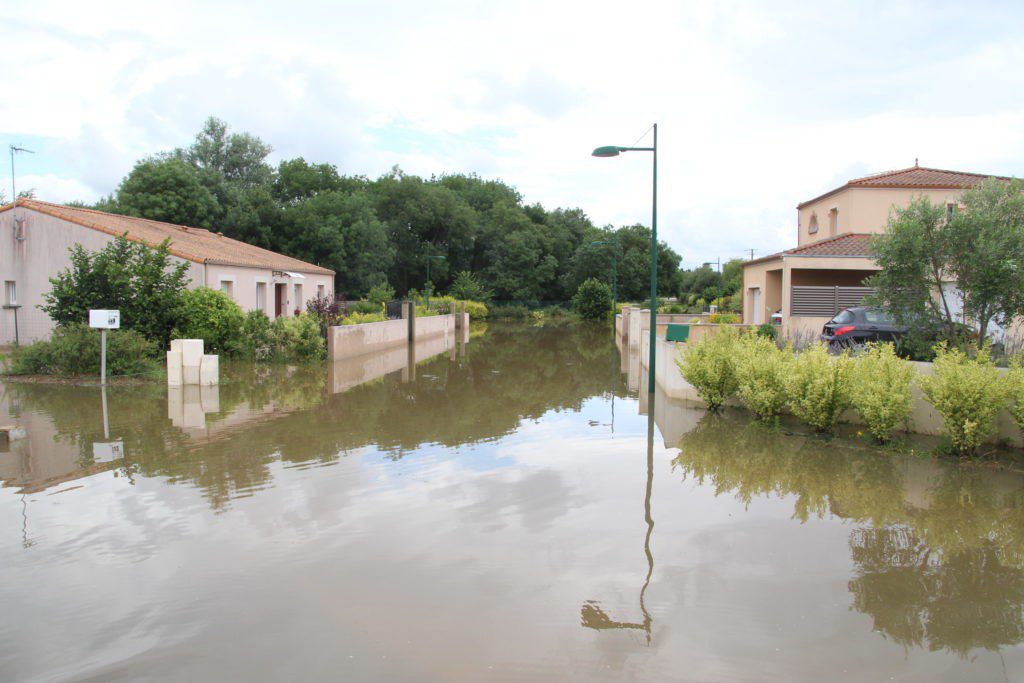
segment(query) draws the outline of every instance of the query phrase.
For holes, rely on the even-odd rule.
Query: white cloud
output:
[[[176,3],[171,10],[127,1],[84,6],[62,0],[45,0],[0,11],[0,35],[9,58],[5,97],[0,100],[0,134],[45,138],[47,157],[34,160],[41,195],[61,201],[73,190],[86,200],[111,191],[136,158],[188,142],[206,115],[216,115],[271,142],[278,157],[299,156],[335,163],[345,172],[378,175],[396,163],[415,173],[474,171],[516,184],[529,202],[582,207],[598,223],[649,222],[650,160],[644,154],[598,161],[588,151],[599,144],[630,144],[653,120],[660,122],[660,232],[689,262],[732,257],[751,247],[762,253],[792,245],[796,203],[860,173],[910,165],[917,156],[926,165],[1016,174],[1024,143],[1024,54],[1012,30],[1022,17],[1016,8],[894,5],[822,7],[793,3],[648,2],[603,7],[588,3],[383,3],[373,6],[316,2],[233,4]]]

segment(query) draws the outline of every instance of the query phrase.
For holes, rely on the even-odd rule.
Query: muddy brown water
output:
[[[413,355],[394,353],[335,368],[227,366],[219,389],[171,394],[162,386],[100,388],[11,384],[0,386],[0,423],[23,425],[26,438],[0,444],[0,679],[7,681],[590,681],[1004,681],[1024,678],[1024,477],[1009,469],[877,451],[853,439],[821,440],[758,427],[735,415],[713,416],[656,395],[652,407],[606,330],[583,326],[539,327],[493,323],[465,344],[437,343]]]

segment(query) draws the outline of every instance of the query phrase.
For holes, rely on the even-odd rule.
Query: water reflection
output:
[[[650,646],[653,620],[646,606],[646,596],[654,570],[654,558],[651,546],[651,540],[654,528],[654,521],[651,509],[651,504],[654,476],[654,448],[655,422],[653,413],[648,415],[646,471],[646,483],[644,497],[644,519],[646,526],[643,549],[647,564],[647,572],[639,592],[639,608],[643,618],[641,622],[634,622],[614,620],[603,609],[600,602],[595,600],[586,600],[581,608],[581,621],[583,626],[597,630],[622,629],[630,629],[643,631],[648,645]]]
[[[760,497],[792,499],[793,518],[802,521],[832,517],[854,523],[848,541],[853,567],[849,588],[853,598],[852,608],[871,617],[876,630],[897,644],[953,652],[963,657],[976,648],[993,650],[1022,642],[1024,632],[1024,475],[986,467],[970,467],[912,456],[864,451],[838,442],[783,434],[774,429],[710,414],[679,441],[680,452],[672,466],[685,478],[713,487],[717,495],[728,494],[749,506]]]
[[[220,386],[167,389],[161,385],[109,387],[105,403],[98,387],[10,384],[0,405],[0,417],[14,413],[27,430],[28,439],[12,443],[12,457],[0,458],[0,483],[31,493],[108,470],[120,476],[166,477],[171,483],[189,483],[201,489],[214,507],[221,508],[237,495],[248,495],[271,484],[270,464],[280,461],[302,466],[330,464],[370,446],[397,460],[426,443],[454,446],[490,441],[514,432],[524,420],[536,420],[550,410],[577,410],[586,398],[607,392],[610,380],[605,359],[614,354],[614,345],[602,329],[588,326],[544,329],[524,325],[499,327],[467,344],[448,334],[418,344],[325,365],[303,366],[264,366],[224,364]],[[124,457],[109,458],[111,439]]]

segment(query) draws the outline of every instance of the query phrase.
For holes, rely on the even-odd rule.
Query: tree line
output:
[[[226,122],[210,117],[190,145],[139,160],[114,193],[93,205],[101,210],[208,229],[334,270],[336,294],[353,299],[386,282],[401,295],[426,288],[429,256],[430,274],[434,289],[447,290],[460,272],[471,272],[496,299],[529,302],[569,300],[582,282],[592,277],[608,282],[615,252],[617,261],[619,299],[643,300],[649,293],[649,228],[639,225],[597,227],[580,208],[547,209],[538,203],[527,204],[517,189],[500,180],[488,180],[473,174],[447,174],[425,178],[403,172],[398,166],[377,179],[343,174],[331,163],[314,163],[300,157],[269,164],[272,147],[253,134],[232,132]],[[681,257],[664,242],[658,243],[659,296],[669,297],[696,291],[710,295],[707,275],[717,282],[718,274],[704,267],[701,278],[690,277],[680,267]]]

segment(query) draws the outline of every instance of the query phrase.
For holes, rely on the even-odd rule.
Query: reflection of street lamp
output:
[[[704,262],[701,267],[709,267],[714,264],[717,264],[717,271],[719,275],[719,278],[716,284],[716,293],[719,300],[722,298],[722,287],[721,264],[721,260],[719,256],[715,262]]]
[[[611,241],[595,241],[591,242],[592,247],[602,245],[612,246],[613,261],[612,268],[612,289],[613,299],[612,314],[613,324],[617,310],[617,267],[618,247],[617,237]]]
[[[655,381],[656,335],[657,331],[656,321],[657,311],[657,266],[656,262],[657,254],[657,123],[653,124],[653,143],[651,147],[629,147],[605,146],[596,148],[591,155],[598,157],[614,157],[623,152],[634,151],[651,151],[653,155],[652,231],[650,257],[651,264],[650,293],[650,329],[649,374],[648,389],[650,393],[654,393]]]
[[[645,598],[652,577],[654,566],[654,560],[650,545],[654,526],[654,522],[651,512],[651,503],[653,483],[654,421],[653,406],[648,415],[647,448],[647,472],[644,502],[645,520],[647,528],[644,543],[644,551],[647,561],[648,569],[640,592],[639,603],[643,618],[642,622],[615,621],[610,618],[597,601],[585,601],[581,609],[581,618],[583,626],[597,630],[620,629],[630,629],[645,631],[647,644],[650,645],[653,620],[646,607]]]
[[[431,260],[437,259],[438,260],[444,260],[446,256],[440,255],[427,255],[427,265],[426,304],[429,308],[430,295],[433,285],[430,276],[430,266]]]

